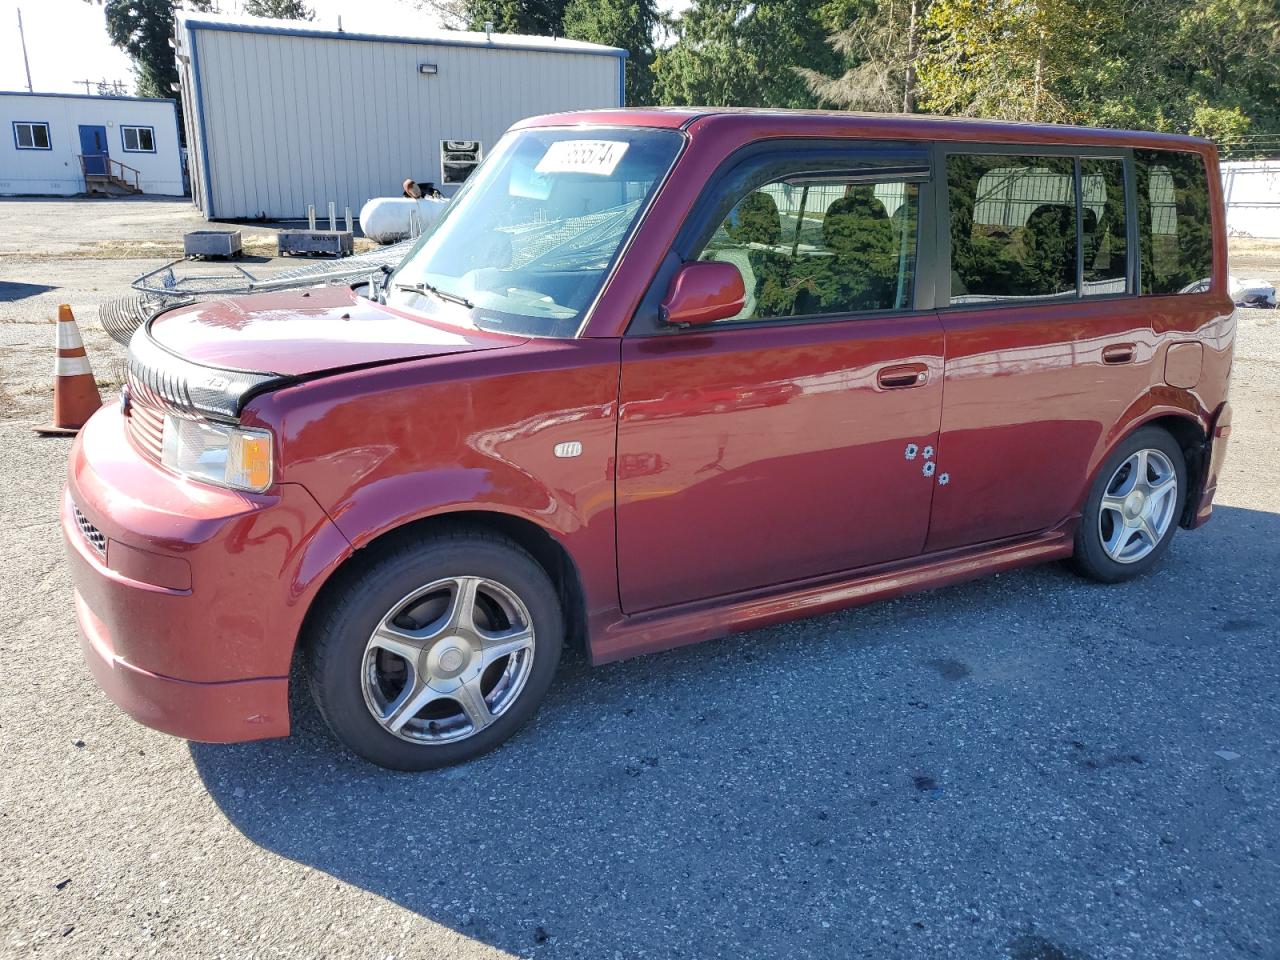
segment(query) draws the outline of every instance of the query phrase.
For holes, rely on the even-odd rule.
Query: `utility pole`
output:
[[[18,7],[17,14],[18,28],[21,42],[28,90],[29,93],[33,93],[33,90],[25,40],[25,36],[21,11]]]

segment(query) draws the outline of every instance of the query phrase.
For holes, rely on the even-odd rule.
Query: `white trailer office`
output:
[[[625,50],[564,39],[452,31],[371,33],[329,28],[313,23],[187,13],[178,15],[175,34],[193,199],[208,219],[302,218],[310,203],[326,215],[328,202],[357,211],[370,197],[399,196],[404,179],[435,182],[447,195],[455,189],[441,170],[447,144],[464,159],[477,141],[482,154],[516,121],[532,114],[621,105]]]
[[[102,95],[51,93],[0,92],[0,195],[74,195],[90,192],[118,195],[138,193],[177,196],[185,194],[175,104],[174,100]]]

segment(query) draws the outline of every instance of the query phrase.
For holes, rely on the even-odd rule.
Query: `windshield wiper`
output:
[[[433,285],[423,282],[416,283],[395,283],[396,290],[417,293],[421,295],[431,294],[442,300],[461,305],[468,309],[474,308],[474,304],[466,298],[460,295],[445,291]]]

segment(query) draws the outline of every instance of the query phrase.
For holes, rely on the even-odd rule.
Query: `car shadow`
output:
[[[1206,529],[1180,533],[1160,571],[1111,588],[1081,581],[1059,565],[1048,565],[595,669],[569,652],[539,717],[502,749],[461,767],[413,776],[383,771],[342,752],[301,692],[294,701],[295,732],[291,739],[229,746],[191,744],[191,755],[210,794],[231,823],[254,843],[507,952],[600,958],[650,956],[888,956],[933,945],[937,955],[1002,955],[1033,935],[1068,956],[1090,956],[1133,916],[1182,916],[1183,888],[1162,844],[1207,885],[1221,881],[1266,916],[1265,893],[1236,888],[1248,867],[1216,855],[1197,862],[1206,813],[1183,802],[1187,794],[1214,796],[1212,738],[1201,745],[1194,717],[1212,708],[1223,740],[1277,720],[1250,692],[1280,668],[1280,656],[1265,635],[1280,609],[1271,572],[1280,561],[1280,514],[1220,506]],[[1084,907],[1095,876],[1130,860],[1144,849],[1146,886],[1100,912]],[[1227,797],[1206,818],[1227,835],[1249,822]]]
[[[50,285],[16,282],[0,281],[0,303],[14,302],[47,292],[56,288]]]

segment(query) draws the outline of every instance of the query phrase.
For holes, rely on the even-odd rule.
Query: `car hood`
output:
[[[197,364],[229,370],[256,371],[294,377],[365,366],[518,345],[528,338],[453,327],[401,313],[355,294],[350,288],[334,286],[217,299],[175,308],[156,317],[149,326],[150,338],[167,350]],[[441,317],[462,308],[442,303]]]

